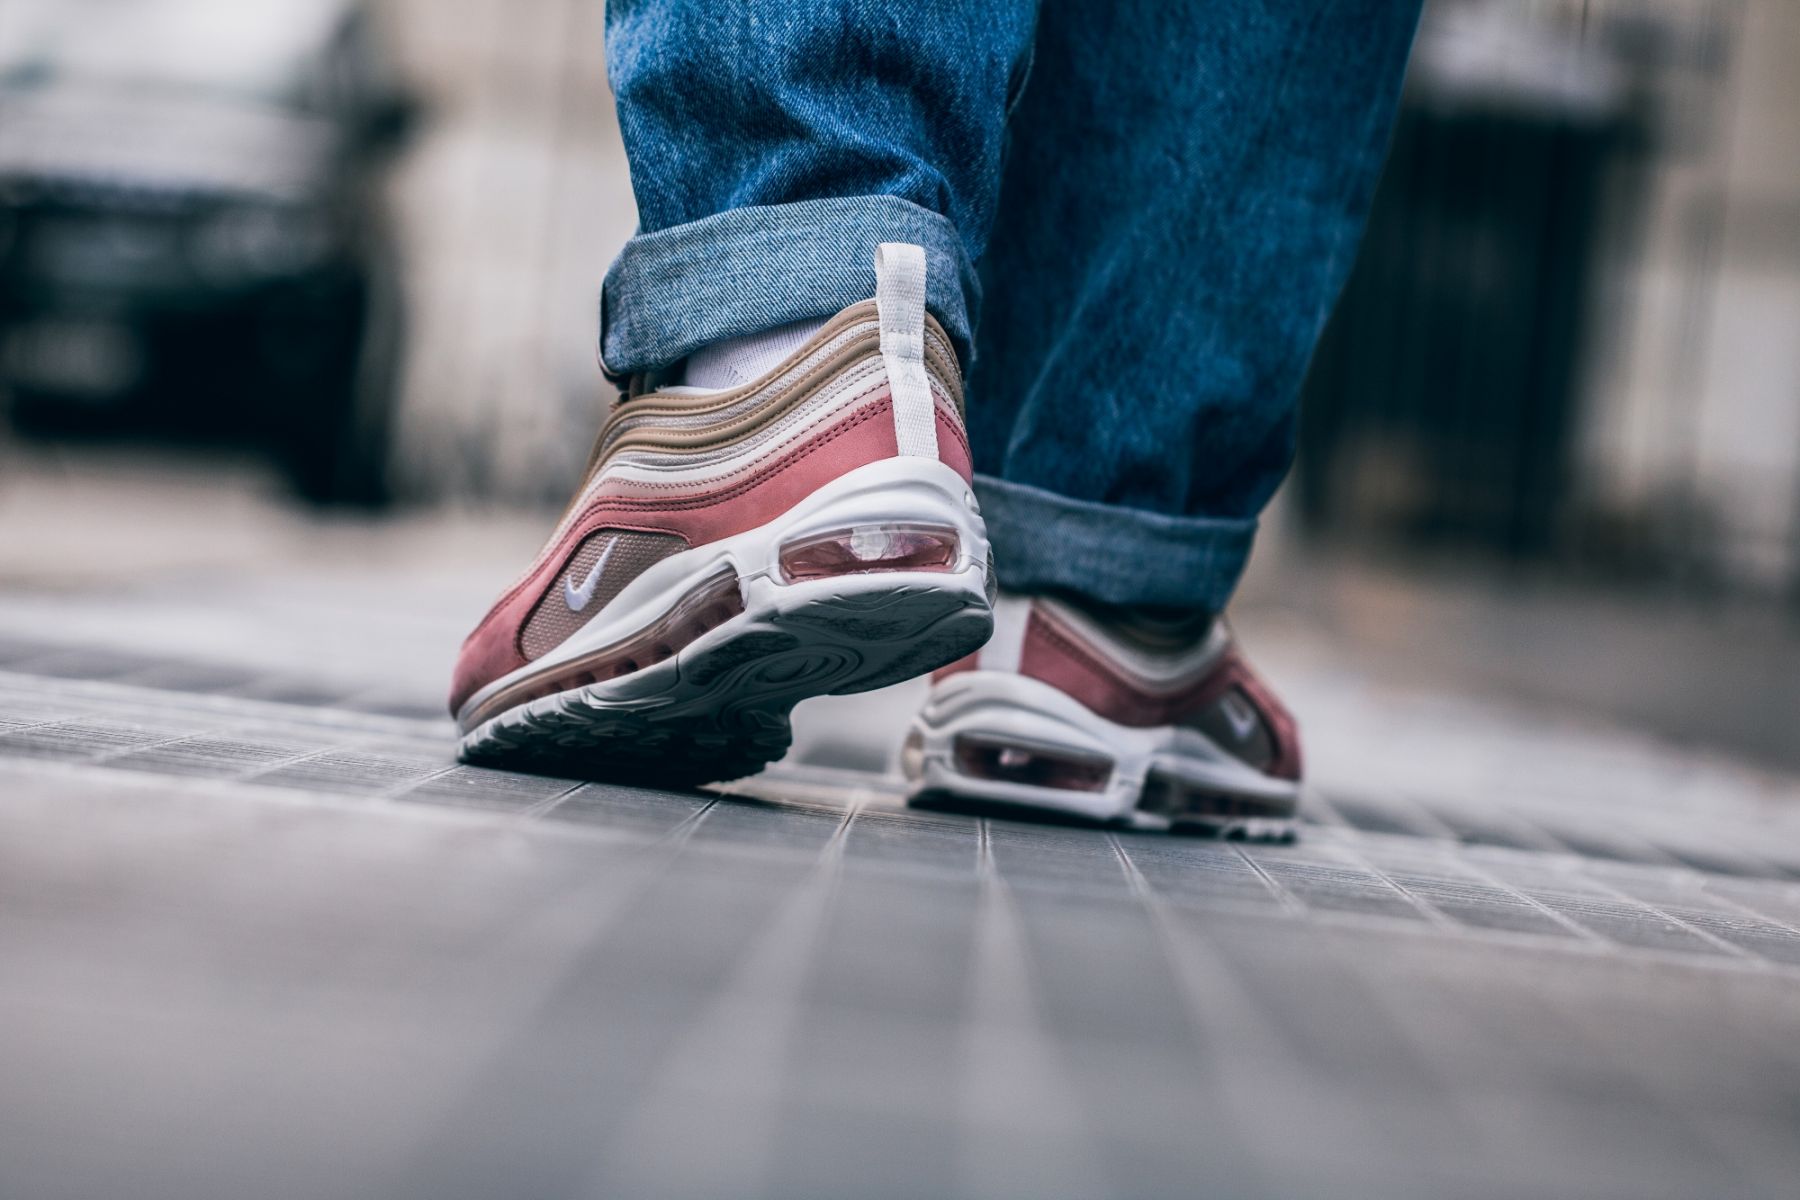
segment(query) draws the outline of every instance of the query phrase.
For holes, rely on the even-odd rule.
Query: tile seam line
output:
[[[1688,972],[1743,971],[1759,979],[1789,973],[1800,975],[1800,967],[1788,968],[1763,962],[1753,956],[1727,955],[1720,960],[1698,961],[1692,956],[1616,946],[1608,941],[1589,938],[1546,937],[1542,934],[1469,926],[1445,917],[1427,921],[1423,927],[1413,922],[1323,909],[1307,909],[1306,919],[1319,925],[1366,933],[1371,932],[1403,937],[1450,935],[1463,942],[1542,954],[1573,955],[1581,958],[1606,960],[1615,956],[1632,961],[1651,961]],[[1216,915],[1234,915],[1253,920],[1290,921],[1292,916],[1283,909],[1273,912],[1258,908],[1239,908],[1229,912],[1219,906],[1194,910]],[[1138,872],[1144,887],[1149,888],[1160,913],[1186,908],[1154,892],[1154,886]],[[1406,893],[1407,900],[1429,908]],[[1133,871],[1137,868],[1126,860]]]
[[[235,726],[228,724],[195,730],[188,730],[171,737],[156,739],[135,745],[115,748],[91,755],[77,761],[84,765],[109,769],[130,769],[114,767],[112,761],[132,754],[163,748],[200,737],[221,734]],[[52,722],[52,728],[57,724],[68,724],[73,722]],[[227,777],[227,781],[236,782],[233,778]],[[151,775],[155,772],[143,772]]]
[[[1424,914],[1429,925],[1466,934],[1472,929],[1467,924],[1457,921],[1427,900],[1408,889],[1366,855],[1360,844],[1363,833],[1353,828],[1353,838],[1340,845],[1341,852],[1354,864],[1372,873]]]
[[[424,820],[482,824],[492,832],[528,830],[601,845],[644,847],[656,844],[650,839],[634,838],[572,823],[533,822],[520,826],[515,814],[459,806],[373,803],[371,794],[314,791],[283,785],[249,784],[213,777],[183,778],[59,760],[0,758],[0,778],[9,772],[48,778],[72,778],[93,781],[98,773],[100,780],[117,788],[132,790],[147,788],[167,794],[180,788],[178,794],[202,796],[238,805],[275,804],[335,811],[351,816],[377,814]],[[254,796],[247,801],[239,788],[254,787]]]
[[[1800,939],[1800,931],[1784,921],[1762,913],[1729,897],[1712,891],[1704,886],[1709,876],[1701,875],[1696,882],[1699,889],[1710,899],[1728,906],[1761,924],[1771,925]],[[1783,965],[1758,953],[1744,949],[1744,953],[1752,955],[1755,960],[1766,967],[1775,968]]]
[[[1710,964],[1697,963],[1692,956],[1633,949],[1622,951],[1608,943],[1576,938],[1573,943],[1544,940],[1533,935],[1479,929],[1446,921],[1440,932],[1511,947],[1575,951],[1578,946],[1588,953],[1624,953],[1632,959],[1650,959],[1690,971],[1729,969],[1744,970],[1768,979],[1800,973],[1800,965],[1789,966],[1728,943],[1721,961]],[[558,830],[606,846],[649,848],[657,843],[546,821],[521,822],[517,813],[482,812],[434,806],[382,805],[379,810],[487,822],[492,830]],[[168,785],[170,777],[81,763],[50,760],[14,759],[14,767],[29,774],[88,777],[97,772],[135,786]],[[368,812],[369,794],[318,793],[284,786],[256,785],[270,801],[321,805],[351,814]],[[1400,924],[1372,917],[1308,908],[1306,917],[1330,925],[1398,934],[1426,932],[1410,923]],[[1292,920],[1288,911],[1244,910],[1244,915],[1257,919]],[[220,795],[217,789],[232,786],[229,779],[207,778],[199,780],[209,794]],[[1745,908],[1747,917],[1784,929],[1780,922]],[[1653,906],[1626,896],[1623,902],[1667,917]],[[1693,933],[1711,945],[1714,940],[1696,928]],[[1195,911],[1220,912],[1219,906],[1202,906]],[[1669,917],[1670,923],[1689,929],[1686,923]],[[1158,904],[1166,908],[1168,902],[1158,895]]]
[[[152,697],[161,698],[164,707],[193,712],[236,712],[246,717],[254,715],[276,720],[284,717],[297,723],[334,728],[349,728],[390,733],[438,736],[445,723],[421,718],[405,718],[326,705],[301,704],[221,693],[186,692],[111,681],[30,675],[0,668],[0,689],[35,698],[46,693],[102,702],[142,702]],[[306,720],[303,714],[313,714],[324,719]]]
[[[1776,965],[1764,956],[1737,945],[1677,917],[1659,905],[1633,896],[1600,877],[1584,871],[1578,871],[1582,878],[1619,900],[1641,907],[1668,922],[1721,949],[1731,956],[1741,958],[1763,970],[1771,969]],[[1689,868],[1677,867],[1674,872],[1687,874]],[[1739,909],[1746,914],[1750,910]]]
[[[1725,951],[1732,959],[1741,959],[1762,969],[1779,968],[1783,965],[1722,939],[1673,915],[1658,904],[1633,896],[1585,869],[1595,861],[1566,851],[1544,856],[1550,860],[1548,866],[1556,874],[1570,876],[1600,890],[1601,896],[1642,911],[1694,935],[1704,942]],[[1657,864],[1644,865],[1684,882],[1696,885],[1708,896],[1735,907],[1748,915],[1800,937],[1800,930],[1711,891],[1704,886],[1711,877],[1683,865],[1665,866]],[[1639,947],[1629,947],[1621,943],[1620,951],[1638,954],[1679,952],[1652,951]],[[1570,893],[1573,897],[1580,898],[1580,893]]]
[[[360,749],[367,750],[372,740],[378,747],[380,734],[372,733],[365,738],[357,738],[331,745],[316,747],[294,757],[255,767],[245,774],[231,777],[231,781],[260,787],[279,786],[259,782],[263,776],[328,755]],[[371,801],[393,801],[412,790],[426,785],[462,765],[453,761],[430,771],[421,778],[397,781],[385,787],[353,794]],[[219,733],[230,732],[252,737],[258,731],[255,723],[260,717],[249,714],[235,723],[221,727]],[[340,796],[346,793],[325,793]]]
[[[1612,953],[1622,952],[1623,946],[1615,940],[1585,926],[1571,918],[1554,910],[1523,890],[1492,874],[1475,862],[1470,860],[1466,853],[1457,859],[1458,864],[1474,876],[1507,893],[1518,897],[1559,924],[1573,931],[1581,938],[1595,942]]]
[[[1800,936],[1800,927],[1792,926],[1784,919],[1771,912],[1755,908],[1744,902],[1715,891],[1709,885],[1710,877],[1701,881],[1701,890],[1710,898],[1731,904],[1760,920],[1769,922]],[[1793,904],[1796,898],[1787,885],[1775,884],[1783,887],[1783,899]],[[1765,881],[1751,881],[1760,883]]]
[[[1274,896],[1278,904],[1285,910],[1295,915],[1308,915],[1310,906],[1277,881],[1237,843],[1226,843],[1227,848],[1248,867]],[[1114,837],[1115,848],[1121,855],[1125,855],[1122,844]]]
[[[711,813],[723,798],[715,794],[710,796],[701,808],[690,814],[674,826],[652,841],[653,846],[677,852],[684,847],[694,831],[704,818]]]
[[[521,821],[533,821],[549,819],[553,810],[587,785],[589,781],[572,781],[569,787],[535,802],[519,811],[516,815]]]
[[[1582,925],[1485,870],[1465,853],[1456,858],[1456,865],[1476,879],[1518,898],[1560,927],[1568,929],[1580,939],[1599,947],[1609,954],[1621,954],[1624,948],[1620,943]],[[1465,845],[1460,835],[1422,802],[1410,796],[1405,796],[1400,799],[1407,808],[1421,814],[1429,821],[1446,831],[1449,837],[1416,839],[1428,842],[1437,841],[1459,848]],[[1357,848],[1349,851],[1367,867],[1381,875],[1420,905],[1438,913],[1454,927],[1464,927],[1465,923],[1456,921],[1393,879]],[[1558,847],[1567,847],[1565,843],[1546,830],[1538,829]]]

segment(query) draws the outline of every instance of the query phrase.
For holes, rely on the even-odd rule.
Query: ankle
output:
[[[674,375],[682,385],[717,390],[725,390],[749,384],[777,367],[808,342],[827,323],[827,317],[794,322],[756,333],[709,344],[692,354]]]
[[[1205,641],[1217,620],[1217,615],[1201,609],[1172,606],[1133,605],[1117,605],[1100,602],[1071,592],[1052,593],[1054,598],[1076,610],[1120,640],[1151,653],[1180,652]]]

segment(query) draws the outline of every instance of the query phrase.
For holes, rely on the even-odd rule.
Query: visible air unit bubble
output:
[[[904,524],[872,524],[846,528],[792,542],[782,547],[779,558],[780,575],[786,583],[844,575],[897,571],[946,572],[955,568],[959,546],[957,530],[948,527]]]
[[[1049,752],[968,736],[955,738],[954,754],[957,770],[969,778],[1072,791],[1095,792],[1105,789],[1112,773],[1113,761],[1102,757]]]

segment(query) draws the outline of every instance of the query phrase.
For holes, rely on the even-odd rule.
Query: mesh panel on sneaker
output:
[[[1202,708],[1184,717],[1181,723],[1196,729],[1207,736],[1216,746],[1257,770],[1267,770],[1276,757],[1276,746],[1272,732],[1254,702],[1240,687],[1232,686]]]
[[[537,658],[569,638],[622,591],[625,586],[655,564],[687,548],[686,540],[676,535],[600,529],[584,539],[556,581],[546,591],[520,630],[520,650],[528,660]]]

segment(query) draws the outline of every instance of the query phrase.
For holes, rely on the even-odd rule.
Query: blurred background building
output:
[[[1800,561],[1800,111],[1793,61],[1800,48],[1800,7],[1777,0],[1579,0],[1515,3],[1448,0],[1431,6],[1416,49],[1405,106],[1364,252],[1311,376],[1301,504],[1309,529],[1437,546],[1470,546],[1633,578],[1677,579],[1769,594],[1794,594]]]
[[[1800,581],[1800,121],[1800,84],[1790,66],[1800,52],[1800,7],[1780,0],[1441,0],[1428,6],[1392,156],[1361,261],[1313,370],[1296,507],[1306,530],[1329,540],[1488,552],[1616,576],[1787,596]],[[381,14],[431,118],[395,189],[415,311],[396,470],[408,496],[560,499],[603,396],[592,365],[596,279],[633,224],[629,184],[600,64],[601,5],[590,0],[388,0]]]
[[[1387,172],[1357,269],[1313,365],[1296,479],[1279,503],[1245,601],[1288,603],[1371,655],[1430,657],[1487,685],[1584,703],[1794,761],[1786,720],[1800,703],[1800,215],[1800,6],[1789,0],[1430,0]],[[560,504],[610,396],[594,365],[596,290],[607,263],[634,226],[632,193],[604,76],[602,0],[5,0],[0,12],[0,538],[7,505],[47,479],[104,480],[127,444],[193,481],[265,479],[260,492],[456,516]]]

